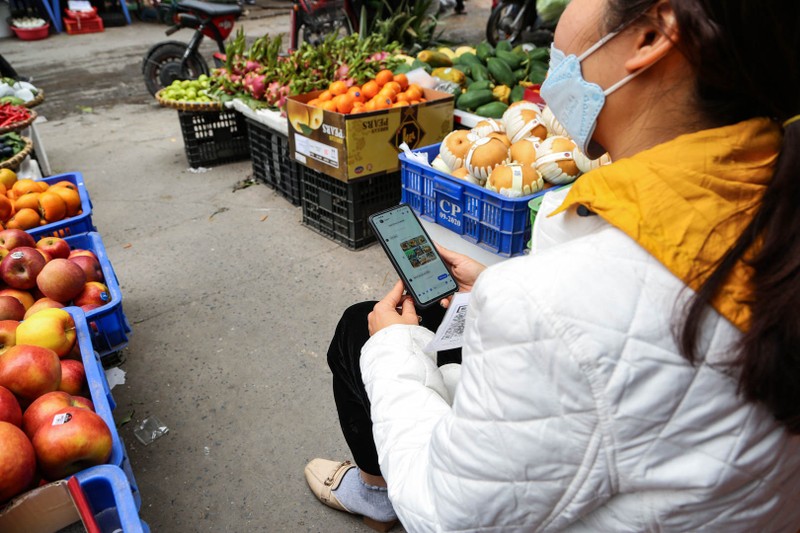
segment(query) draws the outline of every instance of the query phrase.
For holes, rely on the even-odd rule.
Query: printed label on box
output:
[[[338,153],[337,149],[295,133],[295,140],[296,152],[334,168],[339,168]]]

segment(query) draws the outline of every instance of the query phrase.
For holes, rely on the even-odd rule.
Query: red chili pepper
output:
[[[14,123],[20,122],[30,119],[30,112],[27,108],[6,103],[7,104],[0,105],[0,127],[4,127]]]

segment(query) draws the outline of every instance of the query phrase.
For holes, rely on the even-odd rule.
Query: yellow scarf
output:
[[[563,203],[551,216],[574,206],[583,205],[635,240],[676,276],[693,289],[697,290],[750,222],[772,177],[782,138],[780,126],[764,117],[733,125],[684,135],[630,157],[590,172],[577,180]],[[750,319],[752,296],[752,268],[739,260],[711,305],[741,330],[746,332]],[[752,257],[751,249],[745,256]]]

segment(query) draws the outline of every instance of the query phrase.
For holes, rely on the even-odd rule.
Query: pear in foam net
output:
[[[506,134],[513,143],[527,137],[535,137],[541,140],[545,139],[548,134],[548,130],[542,118],[542,113],[535,104],[531,107],[525,106],[519,106],[507,109],[503,116],[503,121],[505,125]]]
[[[445,164],[452,170],[459,168],[464,165],[464,160],[473,142],[469,138],[469,130],[456,130],[446,135],[440,146],[440,155]]]
[[[466,167],[461,167],[461,168],[454,170],[451,174],[454,178],[466,181],[482,187],[486,180],[481,180],[471,175],[468,171]]]
[[[537,156],[537,150],[541,142],[539,139],[532,137],[527,137],[511,145],[509,150],[511,162],[527,166],[534,168],[534,164]]]
[[[502,195],[514,198],[533,194],[540,191],[544,188],[545,183],[540,174],[533,167],[517,164],[508,164],[496,167],[491,173],[486,183],[486,188]]]
[[[491,118],[485,118],[477,123],[470,131],[470,137],[473,141],[487,136],[492,133],[499,132],[504,132],[505,130],[503,123]]]
[[[489,138],[495,138],[501,141],[502,141],[509,149],[512,143],[506,134],[502,132],[493,132],[486,136]]]
[[[553,135],[568,137],[569,136],[566,131],[561,124],[557,120],[549,107],[545,107],[542,111],[542,118],[550,134]]]
[[[579,152],[576,145],[571,139],[561,136],[552,136],[543,141],[538,147],[535,167],[541,174],[546,181],[555,185],[570,183],[576,179],[581,173],[576,161],[576,156]]]
[[[487,137],[474,142],[469,151],[465,160],[465,165],[469,173],[474,177],[484,182],[488,177],[493,169],[499,165],[507,163],[509,156],[508,147],[500,140],[495,138]]]

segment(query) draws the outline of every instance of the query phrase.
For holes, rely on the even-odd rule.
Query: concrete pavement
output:
[[[304,463],[317,456],[341,459],[351,458],[338,426],[324,353],[342,309],[353,303],[383,296],[397,277],[378,246],[352,252],[302,226],[300,211],[263,184],[233,190],[251,175],[250,161],[219,166],[206,173],[189,173],[176,112],[158,107],[144,90],[139,62],[149,46],[165,38],[162,25],[136,23],[129,27],[109,28],[103,33],[76,36],[60,35],[36,42],[1,40],[2,54],[21,72],[46,90],[47,100],[38,110],[50,120],[38,127],[54,172],[82,171],[94,204],[93,216],[121,283],[124,309],[134,329],[129,347],[123,352],[127,382],[113,390],[119,421],[132,414],[132,423],[120,427],[142,496],[141,516],[155,532],[242,531],[369,531],[358,519],[321,506],[306,487],[302,474]],[[145,448],[133,436],[133,425],[154,414],[170,428],[170,433]],[[249,35],[287,31],[288,14],[241,21]],[[489,0],[469,0],[470,17],[452,17],[479,38],[486,19],[470,18],[482,10],[488,14]],[[173,37],[188,40],[188,31]]]

